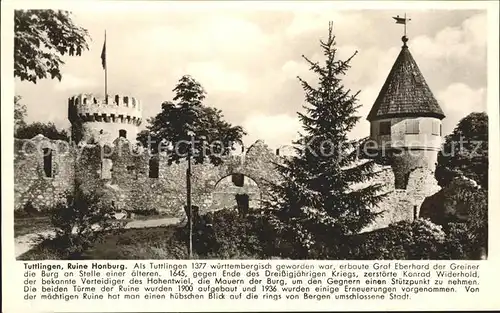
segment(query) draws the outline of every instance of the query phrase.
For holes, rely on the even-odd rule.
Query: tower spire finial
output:
[[[403,24],[404,26],[404,33],[402,39],[403,43],[403,47],[407,47],[408,38],[407,35],[407,22],[411,20],[409,17],[408,19],[405,12],[404,17],[399,17],[399,15],[398,15],[395,17],[392,18],[395,19],[397,25],[398,24]]]

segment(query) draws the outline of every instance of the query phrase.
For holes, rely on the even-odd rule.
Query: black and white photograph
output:
[[[486,10],[460,9],[340,9],[333,4],[308,10],[257,7],[170,9],[110,9],[74,8],[15,9],[14,14],[14,173],[14,204],[14,223],[14,244],[16,260],[186,260],[190,259],[291,260],[486,260],[488,256],[488,121],[487,88],[494,88],[488,82],[488,15]]]

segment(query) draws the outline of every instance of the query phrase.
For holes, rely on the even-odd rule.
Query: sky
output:
[[[328,10],[323,7],[317,10],[257,10],[247,6],[240,9],[186,10],[150,10],[132,11],[115,9],[110,11],[73,10],[74,22],[88,30],[92,39],[89,50],[79,57],[66,57],[62,70],[62,81],[48,79],[34,83],[15,81],[15,92],[27,107],[28,121],[54,122],[57,126],[68,128],[67,111],[68,98],[79,93],[104,94],[104,76],[100,56],[106,28],[107,36],[108,93],[133,96],[140,99],[144,107],[143,120],[160,112],[162,102],[172,100],[175,83],[184,75],[190,75],[202,84],[207,93],[205,104],[221,109],[227,121],[243,127],[248,134],[243,140],[247,146],[260,138],[272,148],[289,145],[301,129],[297,114],[304,104],[304,94],[297,75],[313,83],[318,79],[310,72],[302,54],[315,61],[325,61],[318,41],[328,35],[328,22],[332,21],[340,59],[358,52],[342,82],[354,92],[359,91],[359,114],[362,118],[350,135],[353,139],[369,136],[369,124],[366,117],[382,86],[402,46],[403,25],[395,24],[393,17],[406,12],[389,10]],[[486,12],[478,10],[411,10],[406,13],[411,20],[408,25],[409,49],[446,116],[443,122],[443,134],[450,133],[460,119],[472,112],[486,111],[487,65],[487,25]]]

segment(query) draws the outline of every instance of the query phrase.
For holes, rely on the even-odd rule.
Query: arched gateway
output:
[[[263,141],[257,141],[244,153],[236,155],[230,155],[224,158],[223,164],[212,168],[203,179],[197,181],[201,184],[195,187],[196,190],[203,190],[201,205],[203,209],[210,211],[230,207],[243,207],[256,208],[260,207],[261,201],[267,198],[267,189],[266,187],[268,182],[277,182],[279,176],[275,168],[274,163],[279,162],[280,158],[268,148]]]

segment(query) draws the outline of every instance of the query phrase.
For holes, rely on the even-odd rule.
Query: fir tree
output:
[[[359,160],[359,146],[357,141],[348,139],[348,135],[360,118],[356,113],[359,107],[356,103],[358,93],[353,94],[342,85],[342,78],[350,67],[349,63],[356,53],[346,60],[336,59],[335,37],[332,32],[334,26],[330,22],[328,41],[320,41],[326,60],[323,65],[303,56],[319,79],[317,87],[298,77],[305,92],[305,113],[297,113],[304,128],[299,140],[295,142],[296,156],[290,158],[277,167],[283,178],[282,184],[272,186],[274,206],[278,207],[281,216],[287,218],[287,223],[299,231],[306,246],[310,245],[309,239],[318,240],[322,237],[340,237],[358,232],[372,221],[377,214],[370,209],[382,199],[381,185],[377,184],[362,187],[352,188],[355,184],[364,182],[373,177],[373,160]]]

